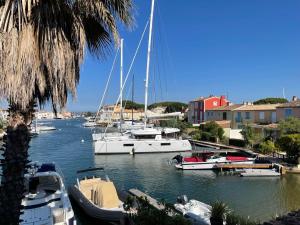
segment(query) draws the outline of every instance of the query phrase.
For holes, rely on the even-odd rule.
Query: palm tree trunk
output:
[[[3,153],[2,156],[3,157],[1,165],[2,165],[2,174],[0,194],[0,224],[11,225],[19,224],[19,219],[21,212],[21,202],[24,195],[25,188],[24,183],[24,175],[26,171],[26,167],[28,163],[28,153],[29,143],[31,138],[27,123],[29,118],[31,118],[31,114],[32,110],[21,111],[15,107],[11,107],[12,111],[10,113],[9,122],[6,133],[8,134],[4,136],[4,144],[2,148]]]

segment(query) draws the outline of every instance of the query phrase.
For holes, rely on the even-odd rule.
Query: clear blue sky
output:
[[[228,95],[230,100],[236,103],[244,101],[253,101],[259,98],[274,96],[282,97],[282,89],[285,88],[286,97],[290,99],[292,95],[300,95],[300,0],[294,0],[189,0],[156,0],[156,10],[154,20],[154,44],[151,68],[150,102],[171,100],[187,102],[199,96],[205,96],[210,94],[219,95],[223,94]],[[68,109],[72,111],[80,111],[95,110],[98,106],[111,65],[115,53],[113,48],[106,59],[98,60],[87,54],[81,72],[81,78],[76,102],[69,101]],[[126,72],[150,12],[150,0],[136,1],[136,26],[131,32],[121,27],[120,34],[125,40],[125,64],[124,71]],[[135,77],[135,100],[142,102],[144,97],[143,87],[144,83],[146,58],[146,41],[145,39],[133,70]],[[117,63],[106,103],[112,103],[116,101],[119,85],[119,61]],[[126,88],[130,88],[131,76]]]

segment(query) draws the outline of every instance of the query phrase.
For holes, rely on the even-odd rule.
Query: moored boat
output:
[[[188,220],[194,225],[210,225],[210,216],[211,206],[197,200],[188,200],[186,196],[184,195],[177,198],[177,203],[174,204],[174,208],[180,213]]]
[[[239,156],[227,155],[223,156],[219,155],[215,155],[211,152],[207,152],[200,155],[201,156],[184,157],[180,155],[175,156],[172,160],[176,160],[176,162],[175,166],[177,169],[188,170],[198,170],[213,169],[215,168],[217,164],[221,163],[230,164],[253,164],[256,158],[252,158],[244,156]]]
[[[113,182],[108,179],[110,178],[102,179],[99,177],[93,177],[89,178],[85,176],[82,180],[77,179],[77,183],[69,188],[69,192],[72,198],[82,209],[86,214],[92,218],[101,220],[103,221],[118,222],[122,219],[126,212],[123,207],[123,202],[119,198],[118,194]],[[92,170],[96,170],[100,168],[94,168],[92,169],[88,169],[83,171],[86,172]]]
[[[30,168],[28,173],[25,176],[25,185],[26,189],[25,193],[25,197],[22,199],[23,213],[20,217],[21,221],[22,219],[21,225],[38,225],[42,224],[49,225],[75,225],[76,221],[74,217],[74,213],[66,190],[64,184],[61,174],[57,171],[57,167],[52,163],[45,164],[33,163]]]

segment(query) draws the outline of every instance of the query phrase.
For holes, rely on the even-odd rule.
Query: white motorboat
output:
[[[21,225],[75,225],[76,221],[74,217],[74,213],[66,190],[64,184],[61,174],[57,171],[57,167],[53,163],[49,164],[45,164],[33,163],[29,169],[29,173],[25,175],[25,179],[26,191],[25,196],[22,201],[22,205],[24,206],[23,213],[20,218],[22,220]]]
[[[174,204],[175,209],[179,212],[188,220],[194,225],[210,225],[210,216],[211,206],[199,201],[195,200],[188,200],[186,196],[184,195],[177,198],[177,202],[178,203]]]
[[[215,168],[217,164],[221,163],[226,164],[252,164],[255,162],[255,158],[251,158],[244,156],[226,156],[214,155],[211,153],[205,153],[200,156],[188,157],[183,157],[180,155],[175,156],[173,159],[177,160],[176,161],[175,167],[178,169],[187,170],[198,170],[213,169]]]
[[[192,148],[190,142],[187,140],[182,140],[176,136],[179,130],[174,130],[174,133],[171,132],[165,133],[163,129],[148,128],[133,130],[125,135],[113,136],[105,136],[101,139],[94,142],[94,150],[95,154],[127,154],[150,153],[157,153],[176,152],[180,152],[191,151]]]
[[[246,169],[240,173],[240,176],[245,177],[279,177],[281,174],[274,169]]]
[[[36,130],[39,134],[39,132],[44,132],[56,130],[57,129],[53,126],[38,126],[37,125]]]
[[[86,177],[81,180],[77,179],[77,183],[69,188],[69,192],[71,196],[87,215],[95,219],[104,220],[102,221],[118,222],[122,219],[126,212],[123,207],[123,202],[119,198],[118,194],[113,182],[108,179],[110,178],[103,179],[96,177],[88,178]],[[102,168],[94,168],[92,169],[82,170],[85,172],[100,169]]]
[[[98,126],[96,122],[90,121],[88,121],[82,124],[84,125],[82,126],[87,127],[93,127]]]

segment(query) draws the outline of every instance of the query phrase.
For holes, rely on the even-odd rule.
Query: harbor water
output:
[[[243,178],[236,176],[221,176],[212,171],[179,171],[169,164],[169,160],[176,154],[172,153],[164,154],[118,155],[108,155],[102,156],[93,154],[92,129],[82,127],[83,119],[74,119],[72,120],[58,120],[48,121],[46,122],[56,127],[57,131],[50,131],[33,138],[30,145],[30,157],[31,161],[54,162],[62,169],[65,178],[66,186],[74,184],[77,176],[75,171],[92,167],[104,167],[105,171],[94,172],[94,174],[103,175],[107,174],[115,183],[118,188],[122,189],[137,188],[158,199],[163,199],[169,202],[175,202],[177,196],[185,194],[189,197],[209,204],[217,200],[220,200],[226,203],[239,214],[248,217],[262,221],[270,219],[277,215],[280,215],[294,209],[300,208],[300,175],[288,175],[278,178]],[[88,224],[83,219],[80,224]]]

